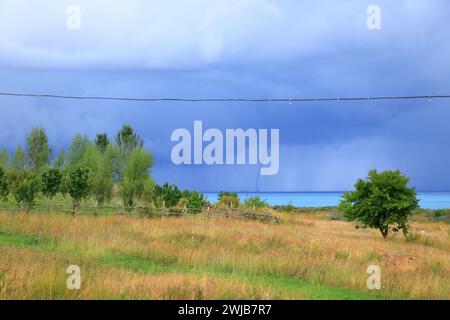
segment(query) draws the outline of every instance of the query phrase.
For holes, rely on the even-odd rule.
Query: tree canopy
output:
[[[345,193],[339,207],[348,220],[360,222],[363,227],[375,228],[379,230],[384,238],[386,238],[391,228],[394,231],[402,230],[405,235],[408,233],[407,221],[408,217],[414,209],[418,208],[418,202],[415,189],[408,187],[409,178],[405,177],[398,171],[385,171],[380,173],[375,170],[371,170],[366,180],[361,179],[356,182],[354,191]]]
[[[28,166],[31,170],[38,171],[42,169],[45,166],[49,164],[51,150],[48,143],[48,138],[46,134],[45,129],[41,127],[34,127],[26,139],[27,145],[26,151],[27,161]]]
[[[13,159],[9,161],[8,153],[4,148],[0,152],[0,201],[9,201],[9,193],[15,198],[17,203],[32,207],[36,197],[43,196],[47,198],[49,203],[59,193],[64,198],[68,194],[72,197],[74,213],[81,204],[82,200],[93,198],[98,206],[102,206],[106,202],[119,197],[127,207],[132,207],[139,203],[143,203],[147,207],[175,207],[183,196],[185,200],[185,208],[193,212],[199,212],[206,202],[204,195],[198,192],[186,190],[182,191],[175,186],[166,183],[162,186],[157,185],[150,175],[154,160],[152,153],[145,149],[143,141],[135,132],[131,125],[125,124],[117,134],[114,141],[110,141],[106,133],[98,133],[93,141],[84,135],[78,134],[73,138],[67,152],[63,148],[59,151],[55,158],[51,159],[51,150],[45,130],[41,127],[34,128],[27,136],[26,150],[19,145],[16,150]]]

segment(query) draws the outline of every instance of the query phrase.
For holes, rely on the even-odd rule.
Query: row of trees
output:
[[[33,204],[39,192],[49,200],[60,192],[63,196],[70,195],[74,206],[79,206],[82,200],[92,197],[99,207],[111,200],[113,196],[120,196],[123,207],[132,207],[138,202],[143,202],[148,205],[172,207],[178,205],[181,199],[187,208],[199,210],[206,203],[203,194],[189,191],[181,191],[175,186],[164,185],[159,187],[151,177],[151,168],[154,162],[153,155],[144,148],[144,142],[135,132],[132,126],[125,124],[111,141],[106,133],[98,133],[94,142],[79,134],[74,137],[67,152],[62,150],[52,159],[53,151],[49,145],[48,138],[44,128],[40,127],[33,128],[31,133],[27,136],[25,150],[19,144],[11,160],[5,148],[0,153],[0,198],[5,201],[11,193],[18,203]]]
[[[0,200],[5,201],[11,193],[18,204],[33,204],[38,194],[45,196],[49,201],[59,193],[65,196],[69,194],[72,199],[74,207],[79,206],[82,200],[93,197],[99,207],[116,195],[121,198],[123,207],[131,208],[138,201],[144,202],[147,206],[162,207],[171,207],[180,210],[200,211],[207,202],[203,194],[194,191],[180,190],[174,185],[165,184],[161,186],[157,185],[151,177],[150,171],[154,162],[153,155],[144,148],[144,142],[134,131],[130,125],[125,124],[111,142],[106,133],[99,133],[94,142],[79,134],[75,136],[67,153],[63,149],[52,159],[53,150],[50,148],[45,130],[41,127],[35,127],[27,137],[25,150],[19,144],[11,161],[7,150],[0,151]],[[378,228],[385,239],[390,230],[408,232],[407,219],[414,209],[419,208],[415,189],[408,187],[409,179],[397,171],[378,172],[372,169],[366,180],[357,180],[354,191],[345,193],[339,208],[349,220],[357,220],[363,227]],[[237,193],[221,192],[217,204],[227,207],[236,208],[242,206]],[[269,205],[263,200],[257,196],[245,199],[243,206],[247,207],[260,208]]]

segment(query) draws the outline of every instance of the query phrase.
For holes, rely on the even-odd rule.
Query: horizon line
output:
[[[345,190],[317,191],[227,191],[221,190],[219,191],[199,191],[197,192],[206,193],[213,193],[226,192],[247,193],[335,193],[350,192],[353,190]],[[434,192],[438,193],[450,192],[450,190],[416,190],[416,192],[424,192],[422,193],[429,192],[429,193]]]

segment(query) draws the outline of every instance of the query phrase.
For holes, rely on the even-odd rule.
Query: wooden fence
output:
[[[210,207],[200,210],[195,210],[187,208],[180,210],[173,208],[152,208],[145,206],[134,206],[130,207],[124,206],[73,206],[66,204],[54,204],[36,203],[32,204],[22,203],[19,205],[0,203],[0,211],[17,212],[58,212],[69,213],[73,215],[81,214],[98,215],[109,215],[114,214],[123,215],[127,214],[136,215],[141,218],[146,217],[162,217],[196,215],[202,215],[208,218],[220,217],[231,218],[241,218],[255,220],[280,222],[280,218],[270,214],[257,212],[256,210],[250,210],[232,209],[221,207]]]

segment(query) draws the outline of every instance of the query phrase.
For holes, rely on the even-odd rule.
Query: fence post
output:
[[[76,216],[75,215],[77,211],[78,205],[79,207],[78,203],[74,203],[73,205],[72,216]]]

